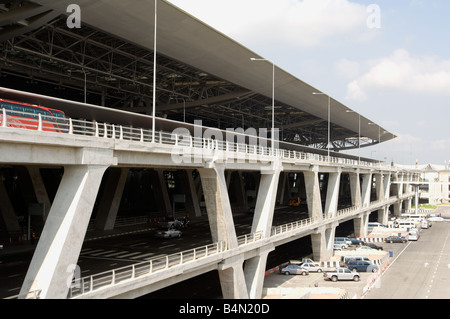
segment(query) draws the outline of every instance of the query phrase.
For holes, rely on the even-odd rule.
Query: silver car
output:
[[[172,229],[165,230],[161,230],[156,232],[155,236],[159,238],[177,238],[181,237],[182,234],[181,231],[172,228]]]
[[[309,270],[298,265],[288,265],[280,270],[280,273],[287,275],[302,275],[304,276],[309,275]]]
[[[302,263],[300,266],[303,268],[307,269],[310,272],[316,272],[321,273],[323,270],[323,268],[319,266],[312,263]]]

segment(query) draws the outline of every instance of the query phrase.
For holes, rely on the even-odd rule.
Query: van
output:
[[[381,223],[375,222],[369,222],[368,225],[368,232],[370,233],[374,228],[381,227],[382,225]]]
[[[398,228],[407,229],[411,229],[416,228],[415,223],[411,221],[399,221],[397,222]]]
[[[424,219],[421,223],[421,228],[424,229],[429,229],[427,228],[431,227],[431,223],[429,221],[425,220]]]
[[[408,239],[411,241],[417,241],[419,239],[420,235],[419,231],[416,229],[412,229],[409,231],[409,235]]]

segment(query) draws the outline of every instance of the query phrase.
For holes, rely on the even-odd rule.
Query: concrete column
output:
[[[391,173],[387,173],[383,175],[383,179],[384,195],[384,199],[389,199],[390,195],[391,177]]]
[[[312,247],[313,253],[313,259],[316,261],[326,261],[330,259],[333,255],[333,249],[335,234],[335,230],[338,225],[336,222],[336,224],[325,226],[327,227],[320,227],[315,233],[311,234]]]
[[[362,205],[362,202],[361,187],[359,171],[353,173],[349,173],[350,181],[350,189],[351,193],[352,205],[358,207]]]
[[[399,196],[403,195],[404,191],[404,187],[403,183],[399,183],[398,186],[398,196]],[[399,182],[403,182],[404,180],[404,175],[401,173],[399,173],[398,180]]]
[[[121,200],[127,179],[129,170],[128,168],[112,168],[107,174],[103,193],[101,197],[97,215],[95,221],[95,228],[98,230],[113,230]]]
[[[362,204],[365,208],[366,207],[370,205],[372,182],[372,173],[368,173],[370,174],[363,174],[362,181],[362,196],[361,194],[362,200]]]
[[[379,173],[381,174],[376,173],[378,174],[375,174],[375,182],[376,190],[377,200],[383,200],[384,198],[384,187],[383,178],[383,174]]]
[[[223,263],[219,264],[219,268],[218,272],[223,296],[224,299],[249,299],[243,268],[244,258],[243,256],[238,256],[225,260]]]
[[[51,203],[49,199],[48,194],[41,176],[40,170],[38,166],[27,166],[27,168],[33,187],[37,202],[44,205],[44,211],[43,220],[45,221],[49,213],[51,207]]]
[[[329,174],[328,182],[326,199],[325,208],[325,215],[328,217],[335,217],[337,212],[338,206],[339,193],[340,185],[341,174],[341,170],[339,167],[338,172]]]
[[[323,214],[321,200],[319,183],[318,174],[318,166],[314,166],[311,171],[307,171],[303,172],[304,174],[306,194],[309,216],[317,221],[323,220]]]
[[[248,294],[250,299],[261,299],[262,295],[266,266],[268,254],[275,249],[273,246],[266,246],[258,249],[257,256],[246,260],[244,272]]]
[[[230,202],[228,195],[227,188],[223,166],[213,165],[209,168],[202,168],[198,169],[201,177],[202,186],[205,199],[206,208],[213,242],[225,241],[232,249],[238,246]]]
[[[367,236],[368,226],[369,217],[370,213],[366,212],[368,213],[363,213],[361,214],[357,217],[353,219],[354,225],[354,229],[355,237],[365,237]]]
[[[270,236],[270,233],[272,225],[273,217],[276,201],[277,192],[280,173],[280,169],[261,170],[261,176],[255,209],[254,216],[252,224],[252,232],[262,231],[265,236]]]
[[[394,216],[398,218],[401,216],[401,212],[402,208],[403,200],[401,200],[399,201],[394,203]]]
[[[96,198],[104,173],[108,166],[87,165],[65,166],[64,174],[31,262],[21,289],[20,294],[25,294],[30,291],[41,290],[40,298],[49,299],[65,299],[67,295],[74,268],[77,262]]]
[[[388,206],[387,206],[378,210],[378,222],[382,224],[383,225],[387,225],[388,223],[388,215],[389,211]]]

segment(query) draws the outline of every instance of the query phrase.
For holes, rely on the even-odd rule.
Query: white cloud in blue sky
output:
[[[169,0],[177,6],[262,56],[272,60],[283,69],[336,99],[398,136],[395,140],[362,151],[361,155],[394,161],[402,164],[427,163],[443,164],[450,161],[450,135],[448,131],[450,115],[450,62],[449,23],[450,1],[446,0],[367,0],[193,0]],[[373,12],[367,10],[371,4],[380,9],[380,28],[370,28],[368,24]]]

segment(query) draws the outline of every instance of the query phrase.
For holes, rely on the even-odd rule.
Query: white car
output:
[[[177,238],[181,237],[182,234],[181,231],[180,231],[176,229],[169,229],[167,230],[161,230],[156,232],[155,236],[159,238]]]

